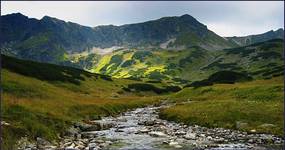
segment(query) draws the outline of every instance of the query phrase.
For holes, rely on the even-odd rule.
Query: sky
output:
[[[167,16],[180,16],[184,14],[189,14],[208,27],[208,28],[221,36],[241,36],[262,33],[284,27],[284,2],[280,1],[231,1],[216,1],[218,2],[210,1],[151,1],[80,1],[9,1],[1,1],[1,15],[15,13],[19,12],[29,17],[40,19],[44,16],[48,16],[55,17],[62,20],[73,22],[83,25],[92,27],[100,25],[118,25],[142,22],[161,18]]]

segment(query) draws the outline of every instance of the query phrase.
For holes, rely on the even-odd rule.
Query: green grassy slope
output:
[[[161,110],[160,117],[168,120],[172,120],[189,124],[196,124],[209,127],[221,127],[241,130],[246,131],[256,130],[259,133],[269,133],[283,136],[283,114],[284,92],[283,77],[276,77],[268,80],[257,80],[249,82],[230,84],[216,84],[212,86],[208,86],[196,88],[186,88],[179,92],[172,95],[170,99],[177,103],[188,101],[188,103],[183,103]]]
[[[42,137],[51,140],[57,139],[59,135],[63,134],[66,128],[74,122],[83,120],[96,119],[108,115],[114,115],[131,108],[144,106],[158,102],[156,95],[156,91],[168,92],[164,84],[156,83],[144,83],[139,81],[124,79],[113,79],[107,76],[95,74],[72,68],[20,60],[2,55],[2,83],[3,93],[2,98],[3,98],[1,111],[3,120],[11,125],[3,126],[3,143],[4,149],[15,149],[14,145],[16,140],[26,135],[31,141],[37,137]],[[138,87],[147,85],[153,87],[141,92]],[[138,92],[129,92],[131,88],[138,89]],[[150,95],[145,99],[139,95]]]
[[[276,39],[243,47],[214,51],[208,51],[198,47],[194,47],[182,50],[143,49],[118,50],[100,57],[98,57],[98,61],[94,62],[92,67],[86,69],[92,72],[109,75],[118,78],[146,78],[150,80],[156,80],[180,84],[185,84],[185,80],[191,82],[206,79],[212,74],[219,71],[227,70],[245,73],[252,77],[257,79],[268,78],[282,74],[283,66],[283,40]]]

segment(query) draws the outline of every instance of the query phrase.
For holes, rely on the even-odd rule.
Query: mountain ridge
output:
[[[85,35],[81,34],[82,36],[86,36],[87,40],[92,41],[92,46],[104,48],[108,47],[125,45],[128,44],[136,46],[146,43],[148,45],[154,45],[157,43],[152,43],[153,40],[160,43],[166,41],[169,37],[178,35],[180,31],[179,30],[189,31],[190,29],[197,34],[199,29],[203,30],[202,32],[208,31],[207,27],[199,22],[193,17],[189,15],[176,16],[172,17],[163,17],[159,19],[138,23],[131,24],[127,24],[119,26],[110,25],[93,27],[83,26],[79,24],[71,22],[67,22],[53,17],[45,16],[40,20],[33,18],[29,18],[19,13],[1,16],[4,23],[4,27],[6,28],[5,23],[7,22],[11,24],[9,18],[12,18],[21,20],[25,19],[26,26],[30,25],[26,21],[32,20],[34,24],[40,25],[45,28],[44,23],[48,25],[54,24],[54,27],[56,27],[56,22],[59,28],[59,25],[72,26],[77,29],[82,27],[90,33],[89,35]],[[103,35],[109,32],[113,34]],[[105,40],[113,41],[109,43]],[[5,40],[9,42],[9,39]]]
[[[284,39],[284,29],[282,28],[280,28],[276,30],[271,30],[260,34],[256,34],[244,36],[240,36],[224,37],[227,39],[239,45],[240,46],[244,46],[260,42],[262,42],[273,39]]]

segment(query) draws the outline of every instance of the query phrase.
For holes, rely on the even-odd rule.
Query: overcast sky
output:
[[[160,18],[166,16],[179,16],[185,14],[191,15],[206,26],[211,30],[222,36],[240,36],[261,33],[271,30],[275,30],[284,26],[284,2],[280,1],[270,2],[259,1],[229,2],[221,1],[217,2],[173,1],[164,2],[162,1],[145,2],[141,1],[137,2],[133,1],[124,2],[120,1],[97,2],[91,1],[54,2],[50,1],[30,1],[26,2],[18,1],[1,1],[1,15],[19,12],[29,17],[41,19],[45,15],[68,21],[74,22],[79,24],[93,27],[99,25],[106,25],[110,24],[117,25],[127,24],[141,22]]]

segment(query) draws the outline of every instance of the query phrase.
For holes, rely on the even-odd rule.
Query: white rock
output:
[[[95,143],[89,143],[88,145],[89,149],[90,147],[91,149],[96,147],[98,145]]]
[[[54,146],[50,145],[51,146],[45,146],[45,149],[47,150],[51,149],[49,150],[53,150],[57,148],[58,147]]]
[[[81,145],[79,145],[74,148],[79,149],[80,149],[80,150],[85,148],[85,146]]]
[[[5,126],[9,126],[10,124],[4,121],[1,121],[1,125]]]
[[[65,150],[75,150],[75,144],[73,142],[71,145],[65,148]]]
[[[162,132],[151,131],[153,132],[149,132],[149,135],[156,137],[163,137],[168,136],[164,133]]]
[[[96,143],[104,143],[104,141],[99,139],[99,140],[96,141]]]
[[[184,137],[185,139],[192,140],[196,139],[196,134],[194,133],[187,133]]]
[[[174,141],[171,141],[169,144],[170,146],[179,145],[179,143]]]
[[[66,143],[62,146],[67,147],[73,144],[72,142],[68,142]]]
[[[187,133],[183,131],[178,131],[174,134],[177,135],[185,135]]]
[[[150,131],[146,128],[139,130],[140,133],[148,133]]]
[[[176,145],[173,147],[178,148],[182,148],[182,146],[180,145]]]
[[[172,146],[176,148],[182,148],[181,144],[180,146],[178,142],[172,141],[169,143],[169,146]]]

